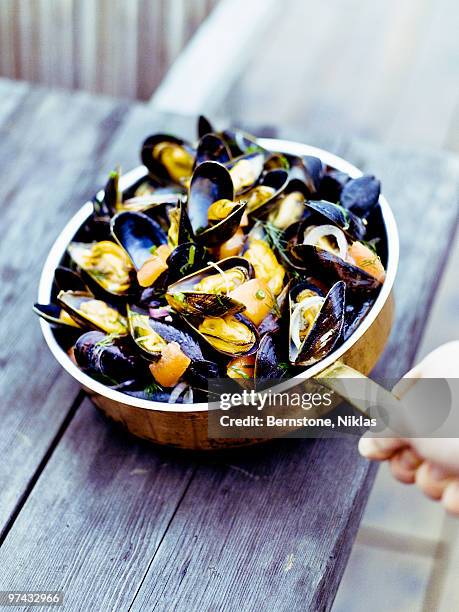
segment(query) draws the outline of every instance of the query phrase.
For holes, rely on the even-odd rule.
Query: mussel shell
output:
[[[76,291],[89,292],[86,284],[79,274],[73,270],[69,268],[62,266],[58,266],[55,271],[54,276],[54,281],[57,288],[61,291]]]
[[[80,309],[81,305],[85,302],[95,301],[96,298],[91,293],[76,291],[60,291],[57,297],[57,304],[70,315],[82,328],[95,330],[110,333],[104,326],[104,322],[98,322],[93,319],[86,316]],[[120,329],[118,333],[121,335],[127,335],[126,320],[113,305],[107,304],[108,307],[115,310],[119,313],[119,321]]]
[[[74,320],[74,325],[60,318],[61,311],[61,307],[55,304],[43,304],[35,303],[33,307],[33,311],[39,316],[50,324],[54,327],[64,328],[70,330],[79,331],[81,334],[81,326]]]
[[[282,378],[285,374],[285,369],[279,364],[281,363],[279,349],[272,335],[270,334],[266,334],[261,338],[255,360],[254,377],[257,382],[265,380],[276,379]]]
[[[239,189],[234,188],[238,196],[245,193],[254,187],[258,181],[264,169],[264,153],[260,151],[254,151],[256,152],[247,153],[232,159],[225,165],[228,170],[232,170],[237,164],[244,161],[249,163],[252,173],[251,182],[244,185]]]
[[[294,156],[287,156],[290,163],[290,168],[289,172],[292,189],[300,191],[307,197],[314,195],[318,192],[324,173],[324,167],[321,160],[314,156],[304,156],[300,157]]]
[[[147,328],[147,334],[151,329],[151,334],[154,335],[156,330],[154,330],[147,312],[128,305],[127,308],[127,317],[129,332],[132,338],[142,355],[149,359],[160,357],[162,349],[166,346],[167,342],[162,343],[159,341],[157,346],[153,349],[146,347],[141,341],[141,337],[147,337],[147,335],[138,333],[140,328]]]
[[[374,303],[374,299],[372,298],[361,300],[356,299],[355,296],[352,296],[354,299],[346,304],[346,308],[343,331],[343,341],[347,340],[359,326],[370,310]]]
[[[212,125],[208,119],[204,116],[200,114],[198,118],[197,127],[198,139],[200,139],[207,134],[215,132],[212,126]]]
[[[365,291],[370,292],[379,289],[381,283],[374,277],[368,274],[363,270],[353,265],[346,262],[337,256],[323,249],[308,245],[301,244],[290,247],[289,251],[292,263],[296,268],[305,270],[312,275],[318,275],[325,280],[333,282],[340,280],[344,281],[349,290]]]
[[[222,138],[216,134],[210,133],[206,133],[200,140],[197,147],[195,161],[195,167],[206,161],[216,161],[222,164],[228,163],[231,157],[228,147]]]
[[[254,188],[255,189],[259,186],[270,187],[274,189],[274,193],[267,199],[256,207],[250,210],[249,217],[258,219],[266,217],[275,205],[275,201],[286,187],[289,181],[289,173],[284,169],[275,169],[266,172]]]
[[[177,246],[171,253],[166,261],[168,268],[168,272],[167,283],[170,284],[175,282],[179,279],[189,275],[198,270],[203,268],[208,260],[208,255],[207,251],[202,245],[191,242],[186,242]]]
[[[246,317],[241,312],[230,316],[240,323],[244,324],[248,328],[250,335],[250,340],[244,347],[228,342],[227,348],[215,347],[208,338],[206,334],[202,334],[199,330],[199,325],[203,318],[189,317],[183,318],[184,322],[189,326],[191,330],[201,338],[203,342],[207,344],[212,351],[231,357],[235,357],[253,354],[258,349],[259,341],[259,334],[255,325]]]
[[[77,364],[84,370],[98,377],[103,376],[117,382],[133,380],[139,381],[148,377],[147,363],[138,353],[129,336],[115,339],[110,344],[105,344],[108,335],[98,331],[90,331],[79,337],[75,344],[74,354]]]
[[[218,275],[218,270],[212,266],[208,266],[177,281],[169,286],[167,290],[166,297],[169,304],[179,312],[188,314],[218,317],[228,314],[234,314],[245,309],[244,305],[225,294],[207,293],[195,290],[194,287],[203,279],[208,276]],[[251,264],[243,257],[234,256],[221,260],[217,265],[224,272],[234,268],[240,269],[247,280],[253,277],[254,273]]]
[[[233,157],[237,157],[255,152],[261,152],[265,155],[265,149],[259,145],[256,137],[242,130],[236,128],[229,130],[224,130],[221,134],[228,146]]]
[[[220,369],[217,363],[213,361],[203,359],[198,361],[192,361],[189,366],[185,374],[186,379],[193,387],[204,391],[208,391],[208,383],[209,379],[220,377]]]
[[[194,172],[190,184],[188,202],[188,216],[197,241],[206,246],[215,246],[228,240],[232,237],[239,227],[246,204],[242,203],[238,206],[223,220],[209,227],[208,222],[208,212],[210,205],[221,199],[234,200],[234,191],[232,179],[227,169],[223,165],[210,160],[199,165]]]
[[[370,213],[372,208],[376,205],[379,199],[381,188],[381,182],[372,175],[366,175],[358,178],[349,180],[344,186],[341,193],[340,201],[341,205],[355,214],[361,216],[366,216]]]
[[[122,199],[122,195],[119,188],[120,171],[118,169],[111,172],[104,189],[96,194],[93,199],[93,203],[94,213],[96,218],[107,219],[114,215],[117,211]]]
[[[334,284],[326,296],[318,314],[308,334],[299,348],[296,347],[291,339],[291,329],[289,335],[290,344],[289,349],[289,358],[291,363],[295,365],[308,366],[314,364],[327,356],[333,349],[341,337],[344,322],[345,306],[345,291],[346,287],[344,281],[340,281]],[[291,303],[290,308],[291,315],[293,305]]]
[[[113,237],[116,241],[127,253],[134,267],[139,270],[145,262],[152,254],[154,248],[167,243],[167,236],[159,224],[143,213],[137,212],[123,212],[116,214],[111,221],[111,232]]]
[[[177,316],[173,316],[170,323],[154,319],[150,319],[150,325],[154,331],[160,335],[167,343],[176,342],[180,345],[182,352],[193,361],[204,361],[204,359],[202,351],[198,341],[189,333],[183,329],[183,320]]]
[[[168,205],[175,206],[179,204],[183,191],[175,191],[168,192],[161,188],[161,192],[155,193],[149,195],[137,196],[127,199],[122,203],[121,210],[133,212],[143,212],[147,211]]]
[[[366,225],[362,220],[350,211],[340,206],[324,200],[308,200],[306,203],[306,208],[313,213],[312,216],[307,218],[305,222],[306,226],[312,223],[320,225],[320,221],[316,222],[316,220],[321,218],[331,223],[339,228],[349,237],[355,240],[360,240],[364,238],[366,231]]]
[[[322,179],[318,193],[319,199],[325,200],[331,202],[339,202],[341,198],[341,194],[344,186],[350,179],[349,174],[336,170],[330,170],[325,173]]]
[[[141,158],[142,162],[147,168],[153,176],[163,183],[175,182],[171,176],[168,170],[160,160],[156,159],[153,155],[154,148],[159,144],[165,142],[180,146],[182,147],[192,155],[194,155],[194,152],[192,148],[188,143],[181,139],[167,134],[156,134],[147,138],[144,142],[141,149]]]

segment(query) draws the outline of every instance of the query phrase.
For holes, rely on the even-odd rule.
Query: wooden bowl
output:
[[[251,444],[261,440],[247,439],[208,439],[208,403],[181,405],[169,404],[135,398],[111,389],[91,378],[77,367],[59,344],[53,330],[48,323],[40,319],[40,323],[44,337],[52,353],[65,370],[78,381],[90,396],[97,407],[114,420],[123,424],[132,434],[156,443],[187,449],[206,450]],[[322,361],[292,379],[292,387],[299,379],[314,377],[339,360],[366,375],[371,371],[382,352],[390,332],[393,318],[393,306],[392,289],[398,264],[399,244],[396,222],[387,200],[382,195],[379,200],[387,245],[386,279],[370,311],[351,337]],[[44,266],[39,284],[38,303],[49,303],[51,296],[55,269],[65,255],[68,244],[93,212],[92,202],[87,202],[70,220],[53,245]],[[267,149],[297,155],[312,155],[320,158],[323,163],[356,178],[363,174],[360,170],[345,160],[324,150],[296,142],[273,139],[259,139],[260,144]],[[126,190],[147,174],[146,168],[141,166],[122,176],[121,189]]]

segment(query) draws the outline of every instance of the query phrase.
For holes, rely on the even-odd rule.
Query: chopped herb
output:
[[[117,170],[112,170],[109,175],[109,178],[114,179],[119,177],[119,171]]]
[[[279,155],[279,160],[283,168],[288,170],[290,168],[290,164],[286,157],[283,155]]]
[[[151,254],[155,254],[156,251],[158,247],[156,246],[158,245],[154,245],[149,249]]]
[[[350,225],[350,216],[349,211],[337,202],[337,203],[332,205],[339,209],[342,214],[344,218],[345,224],[343,228],[341,228],[345,230],[349,229]]]
[[[274,249],[277,249],[281,254],[285,254],[287,249],[287,241],[283,237],[284,232],[271,223],[270,222],[262,223],[264,230],[265,230],[269,245]]]
[[[162,387],[157,383],[155,382],[151,382],[144,390],[144,392],[147,397],[154,397],[156,393],[159,393],[164,391]]]
[[[177,292],[173,294],[175,299],[181,303],[185,303],[185,294],[184,294],[180,292]]]
[[[246,154],[249,154],[259,152],[261,151],[261,147],[259,145],[255,144],[252,144],[248,146],[246,150]]]
[[[378,261],[378,257],[377,256],[373,257],[375,258],[362,260],[361,264],[360,262],[360,267],[369,267],[373,265]]]
[[[121,334],[114,332],[113,333],[106,335],[104,338],[97,342],[95,346],[106,347],[113,345],[114,341],[122,336],[121,335]]]
[[[239,368],[235,366],[231,366],[230,369],[240,376],[245,379],[249,379],[251,378],[249,375]]]
[[[262,290],[260,289],[256,292],[255,296],[257,299],[262,300],[266,297],[266,293]]]
[[[194,264],[196,248],[193,244],[189,250],[188,263],[191,267]]]
[[[288,371],[290,368],[290,364],[287,362],[279,362],[278,366],[279,366],[280,369],[284,371],[284,373]]]
[[[378,255],[377,252],[376,245],[379,241],[379,238],[373,238],[373,239],[369,241],[365,241],[361,240],[360,242],[369,249],[376,255]]]

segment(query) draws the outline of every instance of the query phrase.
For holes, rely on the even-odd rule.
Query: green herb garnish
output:
[[[158,383],[154,382],[151,382],[144,390],[145,395],[150,398],[153,397],[156,393],[163,392],[164,390]]]
[[[156,251],[158,247],[156,246],[158,245],[154,245],[152,246],[151,246],[149,250],[152,255],[155,254]]]
[[[337,203],[332,205],[339,209],[342,214],[344,218],[345,224],[342,229],[346,230],[349,229],[350,225],[350,215],[349,211],[337,202]]]
[[[177,292],[173,294],[174,298],[175,299],[182,304],[185,303],[185,294],[184,294],[180,292]]]
[[[239,368],[235,366],[231,366],[230,369],[240,376],[245,379],[249,379],[251,378],[249,375]]]
[[[266,297],[266,293],[261,289],[260,289],[256,292],[255,296],[257,299],[262,300]]]
[[[95,344],[95,346],[102,347],[107,347],[113,345],[114,341],[122,336],[118,333],[117,332],[113,332],[113,333],[107,335],[102,339]]]

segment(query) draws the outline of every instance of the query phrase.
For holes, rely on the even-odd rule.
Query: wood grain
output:
[[[121,434],[84,402],[56,445],[0,549],[0,587],[64,588],[69,609],[125,609],[224,610],[329,610],[346,563],[375,472],[357,454],[355,440],[282,441],[257,448],[205,459],[146,446]],[[128,168],[137,163],[138,145],[148,132],[161,129],[192,138],[195,124],[190,118],[158,115],[139,105],[127,112],[109,101],[52,97],[43,99],[34,91],[23,102],[8,142],[11,147],[28,126],[25,152],[16,145],[16,161],[28,176],[21,194],[13,195],[22,174],[11,161],[7,167],[13,178],[4,205],[6,220],[12,221],[19,201],[42,201],[49,190],[50,168],[61,170],[54,179],[57,190],[45,200],[53,215],[32,217],[42,235],[56,233],[71,211],[64,202],[68,199],[75,207],[91,181],[93,188],[116,162]],[[441,274],[447,244],[433,237],[450,232],[458,207],[453,196],[459,174],[458,159],[448,156],[393,150],[359,140],[350,141],[318,131],[281,134],[325,146],[382,177],[384,187],[398,217],[404,258],[397,290],[399,303],[396,326],[389,350],[377,370],[380,376],[393,376],[410,367],[430,305],[430,296]],[[27,385],[12,397],[7,411],[9,442],[3,449],[9,470],[17,469],[27,453],[34,455],[19,475],[16,486],[20,488],[49,439],[49,430],[58,425],[63,397],[68,411],[73,388],[67,377],[59,375],[39,336],[37,323],[33,326],[18,299],[31,283],[29,273],[14,287],[11,274],[7,289],[13,292],[8,312],[18,312],[7,362],[23,362],[18,372],[11,367],[7,373],[16,390],[34,364]],[[36,276],[44,249],[31,227],[31,212],[21,212],[20,221],[9,229],[8,242],[16,245],[24,234],[33,254],[27,254],[25,264]],[[13,433],[25,425],[33,440],[32,451],[14,447]],[[65,148],[73,133],[79,114],[86,113],[73,147]],[[18,332],[23,326],[31,331],[33,352]],[[425,248],[416,249],[418,232],[428,233],[431,227],[436,230],[424,239]],[[32,173],[33,160],[41,159],[45,173]],[[22,264],[23,256],[16,254],[12,262],[15,272]],[[56,378],[49,392],[42,379]],[[30,125],[32,112],[44,126]],[[57,125],[48,127],[51,115]],[[49,140],[42,132],[51,129]],[[435,195],[436,208],[429,206]],[[37,425],[36,413],[43,418]]]

